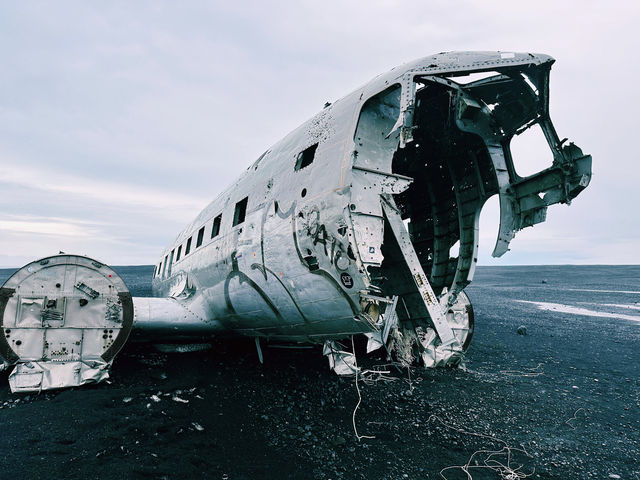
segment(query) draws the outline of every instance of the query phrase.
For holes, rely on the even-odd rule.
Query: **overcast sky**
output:
[[[551,74],[551,115],[561,138],[568,137],[594,157],[592,185],[569,206],[550,207],[546,223],[520,231],[506,256],[494,261],[490,256],[497,230],[497,202],[491,200],[481,219],[480,264],[640,263],[640,167],[636,145],[640,98],[637,92],[640,12],[638,2],[565,1],[561,2],[429,1],[165,2],[155,0],[146,2],[1,2],[0,13],[0,266],[19,266],[34,259],[63,251],[87,255],[115,265],[156,263],[165,245],[208,203],[266,149],[330,102],[396,65],[437,52],[453,50],[493,50],[543,52],[557,58]],[[540,168],[551,160],[549,151],[524,143],[523,170]]]

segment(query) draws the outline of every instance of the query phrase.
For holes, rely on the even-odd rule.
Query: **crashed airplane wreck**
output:
[[[205,342],[215,336],[240,335],[254,337],[261,357],[260,341],[310,342],[323,345],[331,367],[340,375],[356,372],[354,354],[338,342],[360,333],[368,336],[368,349],[384,348],[402,363],[420,359],[426,366],[458,364],[470,342],[474,325],[473,309],[464,289],[472,280],[477,259],[479,214],[487,198],[499,195],[500,225],[493,256],[503,256],[517,231],[544,221],[548,205],[571,202],[591,181],[591,157],[558,137],[549,117],[549,75],[554,59],[541,54],[490,52],[456,52],[433,55],[395,68],[325,108],[259,157],[236,182],[218,196],[164,251],[153,275],[154,298],[133,298],[121,278],[108,266],[83,256],[59,255],[32,262],[15,273],[0,290],[0,354],[6,366],[16,365],[8,378],[13,391],[30,391],[73,386],[106,379],[112,360],[128,340]],[[554,157],[551,166],[533,175],[519,177],[510,150],[511,139],[538,124]]]

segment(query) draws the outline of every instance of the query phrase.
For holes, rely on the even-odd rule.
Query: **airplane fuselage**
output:
[[[546,55],[503,52],[453,52],[434,55],[395,68],[333,103],[270,148],[191,222],[163,252],[153,275],[154,298],[132,297],[123,281],[103,263],[84,257],[64,254],[34,261],[18,271],[0,288],[0,352],[2,365],[16,365],[9,378],[13,391],[30,391],[78,385],[107,379],[111,362],[130,336],[154,342],[207,341],[218,334],[254,336],[260,353],[260,339],[322,343],[331,367],[339,374],[356,374],[354,355],[336,341],[360,333],[367,335],[367,351],[382,347],[404,366],[421,359],[426,367],[461,363],[473,333],[473,309],[464,289],[472,279],[478,259],[479,214],[488,197],[499,195],[500,225],[493,256],[503,255],[517,231],[544,221],[548,205],[568,203],[589,185],[592,159],[572,143],[559,140],[549,116],[549,73],[554,60]],[[535,124],[539,126],[554,157],[548,168],[529,176],[519,175],[511,154],[511,140]]]
[[[510,139],[524,126],[538,121],[544,129],[551,147],[562,151],[548,116],[548,73],[553,59],[544,55],[459,52],[432,56],[397,67],[330,105],[264,153],[234,184],[221,194],[165,249],[153,279],[154,295],[175,297],[222,331],[293,340],[319,340],[375,330],[375,319],[365,313],[372,304],[366,295],[400,296],[407,307],[398,311],[401,319],[428,324],[430,317],[405,265],[406,260],[385,231],[384,196],[389,196],[408,228],[418,257],[438,296],[447,291],[449,305],[472,279],[477,257],[479,211],[488,197],[499,193],[501,202],[501,229],[495,254],[502,254],[516,230],[540,221],[549,202],[541,203],[539,193],[546,193],[556,201],[569,201],[572,193],[558,194],[559,184],[579,180],[587,169],[555,183],[532,175],[521,196],[513,189],[524,180],[516,174],[508,147]],[[460,74],[493,71],[496,76],[468,84],[454,82]],[[459,254],[450,256],[451,246],[459,242]],[[579,154],[567,161],[585,158]]]

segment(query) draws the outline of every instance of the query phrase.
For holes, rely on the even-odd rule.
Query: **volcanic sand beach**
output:
[[[129,345],[115,358],[110,383],[36,394],[11,394],[4,373],[0,375],[1,479],[120,479],[125,478],[166,479],[200,478],[223,479],[403,479],[434,478],[467,479],[461,469],[446,467],[469,464],[473,479],[500,479],[499,471],[477,467],[486,463],[505,472],[508,466],[525,478],[562,479],[640,479],[640,266],[555,266],[551,267],[479,267],[474,281],[467,291],[475,309],[475,334],[466,359],[466,369],[402,370],[388,367],[389,373],[357,382],[362,398],[354,419],[358,434],[375,438],[356,438],[352,416],[359,398],[353,378],[340,378],[330,371],[320,348],[290,350],[263,346],[264,364],[259,364],[253,339],[216,340],[209,350],[186,353],[162,353],[149,346]],[[135,296],[150,295],[151,267],[116,267]],[[358,355],[363,368],[384,368],[385,359]],[[1,283],[12,271],[0,270]],[[520,326],[526,327],[526,336],[516,333]]]

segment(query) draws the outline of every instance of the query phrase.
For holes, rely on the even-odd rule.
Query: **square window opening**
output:
[[[245,221],[247,205],[248,201],[248,197],[245,198],[236,203],[234,215],[233,226],[239,225]]]
[[[212,228],[211,237],[212,238],[214,238],[219,235],[221,224],[222,214],[220,214],[214,219]]]
[[[170,277],[171,275],[172,265],[173,265],[175,249],[173,250],[172,250],[170,254],[168,266],[167,271],[167,277]]]
[[[203,242],[205,227],[203,226],[199,231],[198,233],[196,247],[197,248],[201,246]]]
[[[165,256],[164,261],[162,275],[163,278],[166,278],[166,272],[168,260],[168,256],[169,255]]]
[[[294,169],[296,172],[310,165],[314,160],[315,155],[318,145],[317,143],[299,153],[296,159],[296,163]]]

